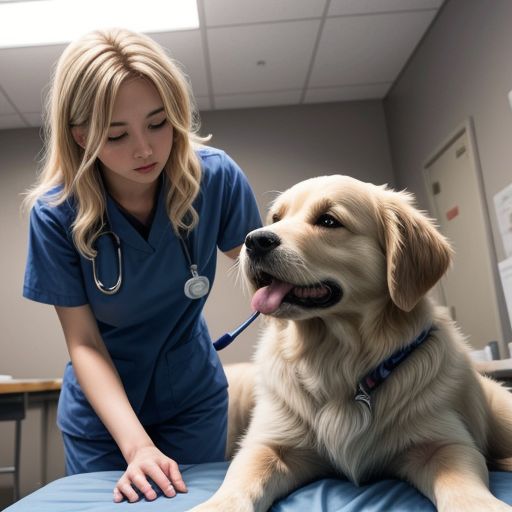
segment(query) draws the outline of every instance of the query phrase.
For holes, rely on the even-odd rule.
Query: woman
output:
[[[52,86],[45,166],[26,200],[31,206],[29,247],[23,296],[55,306],[71,358],[64,374],[57,419],[63,435],[67,474],[105,470],[125,470],[114,490],[114,501],[139,499],[133,485],[149,500],[157,498],[148,477],[169,497],[187,490],[176,464],[222,460],[226,444],[227,384],[201,312],[215,271],[217,247],[235,259],[247,232],[261,225],[256,202],[242,170],[223,152],[203,145],[193,129],[193,118],[186,79],[164,51],[148,37],[124,30],[94,32],[68,46],[58,62]]]

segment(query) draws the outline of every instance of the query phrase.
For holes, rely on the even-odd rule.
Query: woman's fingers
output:
[[[144,496],[148,501],[156,500],[157,494],[153,488],[148,481],[144,473],[140,472],[141,473],[135,473],[132,477],[132,482],[136,487]],[[152,478],[154,477],[150,474],[147,475]],[[154,482],[158,485],[156,481]]]
[[[156,450],[149,450],[150,458],[147,450],[131,462],[125,472],[119,480],[113,491],[113,500],[117,503],[123,501],[123,497],[132,502],[138,501],[139,497],[138,490],[149,502],[157,498],[157,493],[148,481],[148,477],[162,491],[165,496],[171,498],[175,496],[177,492],[188,492],[177,463],[173,460],[160,453],[150,453]]]
[[[134,490],[125,473],[122,478],[118,482],[114,490],[114,501],[119,502],[123,500],[123,495],[129,502],[134,502],[138,501],[139,497],[136,491]]]
[[[175,488],[162,468],[158,465],[152,465],[147,468],[146,474],[153,480],[167,497],[173,497],[177,494]]]
[[[178,464],[174,461],[172,459],[168,459],[168,476],[174,486],[176,491],[184,493],[189,492],[179,470]]]
[[[114,502],[118,503],[122,501],[123,500],[123,496],[117,486],[114,489],[113,494],[113,498]]]

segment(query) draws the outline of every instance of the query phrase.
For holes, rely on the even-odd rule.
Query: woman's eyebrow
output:
[[[146,118],[148,118],[154,115],[163,111],[164,111],[164,107],[162,106],[152,111],[147,114]],[[129,123],[118,121],[120,122],[114,122],[110,123],[110,127],[121,126],[125,126]]]

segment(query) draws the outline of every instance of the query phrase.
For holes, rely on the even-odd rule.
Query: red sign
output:
[[[459,215],[459,209],[457,205],[446,212],[446,216],[448,221],[450,221]]]

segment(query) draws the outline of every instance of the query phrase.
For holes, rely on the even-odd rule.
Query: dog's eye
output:
[[[327,228],[335,228],[342,227],[342,225],[337,219],[332,216],[328,214],[323,214],[316,220],[315,225]]]
[[[278,214],[273,214],[272,217],[272,222],[274,223],[279,222],[280,218]]]

